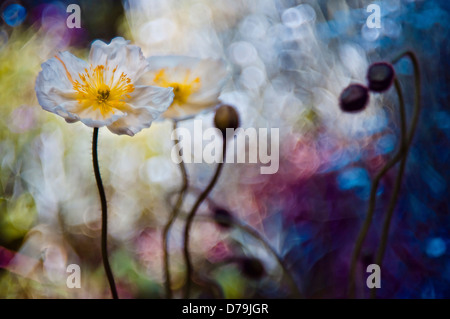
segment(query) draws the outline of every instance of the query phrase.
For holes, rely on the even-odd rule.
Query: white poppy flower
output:
[[[149,70],[143,77],[145,83],[165,87],[172,87],[175,95],[172,105],[164,112],[162,116],[168,118],[184,118],[192,116],[206,109],[214,106],[218,104],[218,99],[222,89],[228,77],[228,70],[223,60],[215,59],[202,59],[193,57],[179,56],[154,56],[147,59],[149,63]]]
[[[138,85],[138,81],[148,68],[148,64],[139,47],[130,44],[124,39],[119,37],[113,39],[109,45],[97,39],[92,45],[88,63],[67,52],[62,52],[42,64],[42,69],[37,78],[35,88],[38,100],[43,109],[61,116],[69,123],[80,121],[90,127],[98,127],[107,126],[110,131],[116,134],[126,134],[132,136],[144,128],[148,128],[155,119],[171,105],[174,95],[171,88],[142,85]]]

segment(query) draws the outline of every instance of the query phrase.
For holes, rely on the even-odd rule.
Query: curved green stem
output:
[[[404,152],[404,141],[406,137],[406,119],[403,94],[400,89],[399,84],[397,79],[395,79],[395,86],[399,100],[401,131],[401,142],[399,150],[396,153],[377,174],[372,182],[370,195],[369,198],[369,204],[365,219],[357,238],[353,252],[350,266],[349,285],[349,297],[354,299],[355,293],[355,285],[356,267],[363,244],[371,224],[375,209],[376,199],[376,194],[380,181],[388,171],[390,169],[401,159]]]
[[[414,109],[412,117],[412,122],[408,133],[407,146],[409,148],[412,142],[417,126],[421,108],[420,98],[421,96],[421,77],[419,63],[417,58],[415,54],[411,51],[406,51],[394,59],[393,62],[394,63],[398,62],[402,58],[406,56],[410,58],[413,64],[414,72],[415,91],[414,100]]]
[[[182,159],[182,149],[178,146],[179,140],[177,135],[174,143],[177,148],[177,153],[179,157],[180,161],[179,165],[182,176],[182,186],[178,193],[176,203],[172,210],[168,221],[163,230],[162,238],[163,242],[163,257],[165,276],[165,284],[166,298],[170,299],[173,297],[172,292],[171,286],[170,265],[170,256],[168,251],[169,239],[169,233],[172,226],[174,222],[178,216],[184,197],[186,191],[188,187],[188,179],[185,165]],[[176,135],[177,121],[173,121],[173,131]]]
[[[403,57],[408,56],[412,61],[414,66],[415,84],[415,103],[412,123],[407,138],[406,135],[406,116],[404,110],[404,101],[400,86],[398,82],[396,84],[396,88],[399,99],[401,120],[402,143],[399,150],[394,156],[382,169],[375,177],[372,183],[368,209],[365,219],[357,238],[353,252],[351,261],[349,279],[349,297],[354,299],[355,289],[355,283],[356,265],[361,251],[362,245],[365,239],[371,224],[375,207],[376,191],[381,179],[387,172],[391,168],[401,159],[406,156],[410,144],[417,125],[420,108],[420,75],[418,61],[414,53],[409,51],[402,53],[392,60],[393,65]]]
[[[405,144],[405,149],[395,184],[393,194],[390,201],[383,226],[380,244],[377,251],[375,262],[381,268],[384,255],[386,250],[388,239],[390,226],[398,198],[401,186],[401,183],[405,168],[409,150],[417,125],[420,112],[420,97],[421,93],[420,72],[418,61],[414,53],[408,51],[403,55],[399,56],[397,60],[406,55],[410,57],[413,63],[415,76],[415,87],[414,110],[411,126]],[[376,298],[376,289],[373,289],[371,293],[372,298]]]
[[[226,152],[226,139],[224,136],[223,141],[222,162],[218,163],[215,173],[213,177],[208,185],[198,198],[188,215],[186,223],[184,230],[184,244],[183,249],[184,253],[184,257],[186,265],[186,279],[184,297],[189,299],[193,268],[189,251],[190,234],[191,227],[196,213],[201,204],[207,197],[215,185],[217,181],[222,169],[225,162]]]
[[[101,251],[103,263],[105,271],[109,284],[111,292],[113,299],[118,299],[117,291],[114,279],[108,258],[107,245],[107,204],[106,197],[101,177],[100,172],[98,161],[98,154],[97,150],[98,138],[98,128],[94,128],[93,133],[92,151],[94,172],[97,185],[101,202],[102,216],[101,244]]]

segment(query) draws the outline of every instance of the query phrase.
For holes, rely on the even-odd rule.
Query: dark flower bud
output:
[[[243,274],[250,279],[257,280],[262,278],[265,274],[265,269],[262,263],[259,259],[251,257],[244,257],[239,260],[239,262],[240,268]]]
[[[384,62],[377,62],[379,63],[374,63],[369,67],[367,75],[368,85],[370,90],[376,92],[382,92],[387,90],[391,87],[393,80],[395,76],[395,72],[393,67],[391,64]]]
[[[226,129],[229,128],[235,129],[239,127],[239,116],[237,112],[234,108],[234,107],[227,105],[221,105],[217,110],[214,119],[214,123],[217,128],[221,131],[223,136],[225,137],[226,135]]]
[[[221,228],[225,229],[229,229],[232,225],[233,216],[232,216],[230,212],[225,209],[221,208],[216,208],[213,213],[214,214],[214,218],[216,222]]]
[[[344,112],[357,112],[363,110],[367,104],[369,99],[369,93],[368,88],[362,85],[358,84],[351,84],[343,90],[341,94],[339,99],[340,107]]]

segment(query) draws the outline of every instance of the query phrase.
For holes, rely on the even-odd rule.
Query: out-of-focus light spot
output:
[[[149,22],[142,26],[141,30],[139,35],[141,40],[145,43],[156,43],[161,42],[170,38],[175,33],[176,27],[174,23],[170,20],[166,18],[160,18]]]
[[[166,183],[171,180],[173,176],[172,163],[165,158],[161,156],[156,156],[149,159],[146,164],[145,167],[147,175],[147,179],[154,183]]]
[[[393,19],[385,18],[383,21],[383,33],[389,37],[394,38],[398,38],[401,34],[402,29],[400,24],[394,20]]]
[[[396,68],[396,70],[398,74],[408,75],[412,75],[413,73],[413,67],[412,62],[408,59],[402,59],[397,63]]]
[[[446,244],[444,240],[438,237],[430,240],[429,240],[427,245],[426,250],[427,255],[433,258],[436,258],[442,256],[446,251]]]
[[[240,79],[244,86],[245,86],[250,89],[256,89],[260,87],[264,82],[265,80],[265,76],[262,70],[259,68],[252,66],[248,67],[246,67],[242,72],[241,77]]]
[[[230,46],[231,54],[232,57],[234,61],[238,64],[243,65],[247,65],[253,63],[257,57],[257,53],[253,45],[247,42],[238,42],[236,43],[235,43]]]
[[[62,246],[52,245],[48,245],[50,246],[44,248],[43,255],[43,266],[47,274],[48,278],[52,281],[62,281],[65,277],[65,266],[67,263],[67,254],[65,250]]]
[[[242,35],[248,38],[252,38],[257,39],[263,38],[266,33],[267,25],[264,19],[256,15],[251,15],[244,20],[240,27],[240,31]]]
[[[429,187],[429,188],[432,192],[432,193],[435,197],[439,197],[445,191],[447,187],[446,181],[442,176],[442,175],[435,170],[432,166],[428,164],[429,165],[424,165],[422,170],[421,171],[422,178]]]
[[[296,59],[293,55],[291,51],[281,51],[279,54],[279,64],[280,68],[287,70],[298,70],[298,59]]]
[[[22,133],[34,127],[36,121],[35,108],[27,106],[22,106],[17,108],[12,111],[8,125],[11,131],[15,133]]]
[[[18,26],[23,23],[26,17],[27,13],[26,9],[22,6],[18,4],[12,4],[8,6],[7,6],[2,13],[2,17],[6,23],[10,26],[14,27]]]
[[[364,40],[372,42],[378,39],[380,35],[380,29],[376,28],[370,28],[366,25],[368,24],[364,24],[361,30],[361,34]]]
[[[364,57],[365,53],[363,49],[356,45],[346,44],[339,47],[339,56],[344,65],[355,75],[363,69],[366,62]]]
[[[70,44],[71,38],[69,29],[67,28],[66,21],[67,17],[66,8],[61,2],[55,2],[44,6],[40,15],[41,24],[42,28],[45,33],[45,37],[42,44],[45,47],[55,47],[59,49],[59,50],[63,50]],[[38,54],[43,54],[42,57],[43,59],[47,53],[43,52],[44,53],[39,52]]]
[[[396,143],[396,138],[394,134],[386,134],[379,138],[376,143],[376,150],[377,154],[386,154],[393,151],[395,147]]]
[[[368,197],[370,189],[370,179],[367,170],[363,168],[357,167],[352,167],[347,169],[346,169],[339,174],[337,178],[338,185],[340,189],[345,190],[349,190],[354,189],[359,197],[364,199]]]
[[[330,166],[324,170],[326,172],[335,171],[340,169],[346,166],[350,163],[360,160],[361,156],[361,150],[356,145],[352,145],[346,148],[339,148],[330,155],[328,159]]]
[[[389,0],[391,1],[387,1],[383,2],[383,9],[387,11],[392,12],[399,10],[400,6],[400,0]]]
[[[381,114],[374,115],[363,119],[363,125],[367,134],[370,135],[380,132],[384,129],[385,129],[388,123],[387,116],[386,118],[385,114],[381,113]]]
[[[207,24],[209,20],[210,21],[212,14],[211,9],[205,5],[200,3],[197,3],[191,7],[188,13],[188,16],[190,21],[192,25],[196,25],[201,26]]]
[[[292,145],[282,151],[284,151],[288,160],[295,165],[296,169],[294,170],[288,170],[285,175],[290,178],[298,179],[307,178],[311,177],[318,169],[320,164],[320,156],[315,148],[311,145],[306,142],[302,141],[297,141],[292,137]],[[288,140],[286,145],[290,145],[291,140]]]
[[[303,4],[298,6],[294,8],[290,8],[284,11],[282,15],[282,21],[284,25],[290,28],[296,28],[300,26],[305,23],[312,22],[316,19],[316,14],[314,10],[311,6],[307,4]]]
[[[435,113],[434,112],[433,118],[437,126],[438,127],[442,129],[446,129],[450,128],[450,114],[447,112],[443,111],[439,111]]]

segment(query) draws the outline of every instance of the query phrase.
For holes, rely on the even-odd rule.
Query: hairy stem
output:
[[[382,233],[380,243],[377,252],[375,262],[381,268],[384,255],[386,250],[388,239],[390,226],[398,198],[401,186],[401,183],[405,168],[409,150],[417,125],[420,112],[420,98],[421,94],[420,71],[418,61],[414,53],[409,51],[404,54],[399,56],[397,60],[406,55],[412,60],[414,68],[415,78],[415,86],[414,109],[411,126],[406,141],[404,141],[405,145],[404,155],[402,159],[395,184],[393,194],[390,201],[383,225]],[[372,298],[376,298],[376,289],[373,289],[371,293]],[[402,91],[398,83],[399,90]]]
[[[117,291],[114,279],[108,258],[107,245],[107,204],[106,197],[101,177],[100,172],[98,161],[98,154],[97,150],[98,140],[98,128],[94,128],[93,133],[92,149],[93,163],[94,172],[97,185],[101,202],[102,218],[101,243],[101,251],[103,263],[105,271],[109,284],[111,292],[113,299],[118,299]]]
[[[401,132],[402,135],[400,148],[394,156],[381,170],[375,177],[372,183],[368,209],[365,219],[357,238],[353,252],[350,266],[349,281],[349,297],[354,299],[355,293],[355,283],[356,267],[362,247],[362,245],[366,237],[371,224],[375,208],[376,193],[380,180],[387,172],[391,168],[401,159],[407,156],[407,152],[417,125],[420,108],[420,76],[417,57],[410,51],[406,51],[392,60],[393,64],[399,61],[402,57],[407,56],[412,60],[414,66],[415,86],[415,103],[412,123],[407,138],[406,135],[406,119],[403,95],[397,79],[396,80],[395,85],[399,100],[400,108]]]
[[[370,195],[369,198],[369,204],[365,219],[357,238],[353,252],[350,266],[349,285],[349,297],[354,299],[355,289],[355,285],[356,267],[363,244],[371,224],[375,209],[377,190],[382,177],[402,158],[404,151],[404,141],[406,137],[406,119],[403,96],[399,87],[398,79],[395,79],[395,85],[399,100],[400,117],[401,127],[401,142],[399,150],[397,152],[385,165],[377,174],[372,182]]]
[[[184,230],[184,257],[186,265],[186,279],[184,297],[189,299],[193,268],[191,258],[189,250],[190,237],[190,233],[193,221],[196,213],[201,204],[207,197],[215,185],[217,181],[223,167],[225,161],[226,153],[226,137],[223,138],[223,143],[222,162],[218,163],[215,173],[213,177],[208,185],[205,189],[200,195],[189,213],[187,218],[186,223]]]
[[[182,175],[182,184],[181,188],[178,193],[176,203],[172,210],[168,221],[163,230],[162,238],[163,242],[163,257],[165,276],[165,284],[166,298],[170,299],[173,297],[172,292],[171,286],[170,263],[170,255],[168,250],[169,242],[169,236],[170,230],[174,222],[178,216],[180,209],[182,205],[185,193],[188,187],[188,179],[185,165],[182,159],[182,149],[178,146],[179,140],[177,135],[174,143],[177,148],[177,154],[179,157],[180,162],[179,165],[180,171]],[[173,121],[173,131],[176,135],[177,121]]]

